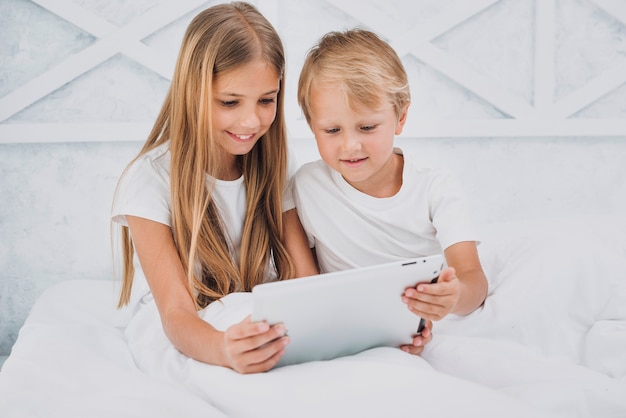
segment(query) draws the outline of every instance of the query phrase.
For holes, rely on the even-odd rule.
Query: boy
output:
[[[298,102],[315,137],[322,160],[304,165],[294,177],[294,191],[298,213],[309,240],[310,247],[314,247],[321,273],[387,262],[393,260],[444,253],[448,265],[436,284],[421,283],[405,291],[402,299],[415,314],[430,320],[439,320],[450,313],[462,315],[472,312],[484,302],[487,292],[487,281],[478,258],[475,235],[467,220],[463,201],[456,182],[447,172],[416,167],[412,158],[393,146],[394,136],[401,133],[407,117],[410,95],[406,72],[395,51],[372,32],[358,29],[344,32],[329,32],[308,54],[301,72],[298,88]],[[401,347],[405,351],[418,355],[431,337],[429,329],[413,339],[413,344]]]

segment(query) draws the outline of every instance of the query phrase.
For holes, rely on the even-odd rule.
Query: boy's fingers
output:
[[[410,354],[417,355],[421,354],[424,348],[423,346],[415,347],[417,346],[411,345],[404,345],[400,347],[402,350]]]
[[[456,279],[456,270],[452,267],[448,267],[442,271],[436,283],[422,283],[418,284],[416,288],[417,292],[426,294],[430,294],[438,296],[444,296],[449,294],[449,287],[440,285],[448,283]],[[412,297],[416,297],[416,295]]]
[[[447,282],[451,280],[455,277],[456,273],[455,269],[452,267],[448,267],[442,271],[439,277],[438,281],[441,282]]]

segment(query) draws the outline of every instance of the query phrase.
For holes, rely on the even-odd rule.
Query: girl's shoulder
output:
[[[134,160],[129,171],[155,171],[160,173],[169,175],[171,158],[169,146],[169,142],[166,142],[144,153]]]
[[[112,219],[124,225],[126,224],[125,215],[133,215],[152,220],[167,225],[171,225],[169,159],[169,147],[160,145],[136,158],[122,175],[117,187],[112,211]]]

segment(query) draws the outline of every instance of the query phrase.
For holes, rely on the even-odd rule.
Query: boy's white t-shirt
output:
[[[114,200],[112,212],[112,220],[123,225],[127,226],[126,215],[136,216],[157,222],[172,227],[172,217],[170,187],[170,165],[171,157],[169,149],[169,141],[141,156],[131,165],[122,178],[118,187]],[[230,240],[234,259],[238,260],[239,256],[242,232],[246,209],[245,185],[243,176],[233,181],[227,181],[216,179],[211,179],[207,174],[207,186],[213,181],[213,196],[225,226],[225,232]],[[129,307],[145,297],[152,296],[139,262],[135,254],[135,274]],[[286,189],[283,198],[283,211],[296,207],[290,190]],[[293,174],[295,170],[293,158],[290,158],[289,172]]]
[[[419,168],[409,155],[404,155],[403,178],[401,189],[396,195],[388,198],[376,198],[363,193],[353,187],[338,173],[321,160],[303,165],[293,178],[293,191],[298,213],[311,247],[315,247],[321,272],[330,272],[383,263],[401,259],[439,254],[450,245],[465,241],[477,241],[477,237],[469,220],[464,198],[459,186],[451,173],[442,169]],[[397,148],[393,151],[402,156],[402,151]]]

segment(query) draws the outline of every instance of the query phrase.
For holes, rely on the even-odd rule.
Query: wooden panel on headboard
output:
[[[405,63],[411,81],[413,100],[410,117],[403,136],[408,138],[441,137],[501,137],[626,136],[626,57],[623,53],[626,28],[626,3],[618,0],[524,0],[452,0],[445,2],[426,0],[371,1],[337,0],[310,2],[263,0],[253,1],[278,29],[285,43],[288,61],[286,114],[292,137],[312,137],[295,102],[296,81],[304,53],[324,32],[358,26],[369,28],[391,43]],[[203,0],[116,2],[58,2],[51,0],[5,1],[6,10],[0,47],[13,53],[0,68],[0,143],[142,141],[149,130],[168,84],[184,27],[199,10],[216,3]],[[36,56],[43,43],[60,47],[81,37],[94,39],[56,59]],[[29,27],[43,26],[51,35],[44,38],[24,29],[20,17],[28,18]],[[54,36],[64,25],[76,33],[75,38]],[[10,76],[23,70],[25,63],[37,68],[24,77]],[[138,77],[145,85],[130,79],[125,84],[123,77]],[[125,57],[114,65],[104,65],[118,57]],[[95,88],[108,83],[111,91]],[[75,93],[79,88],[88,93]]]

